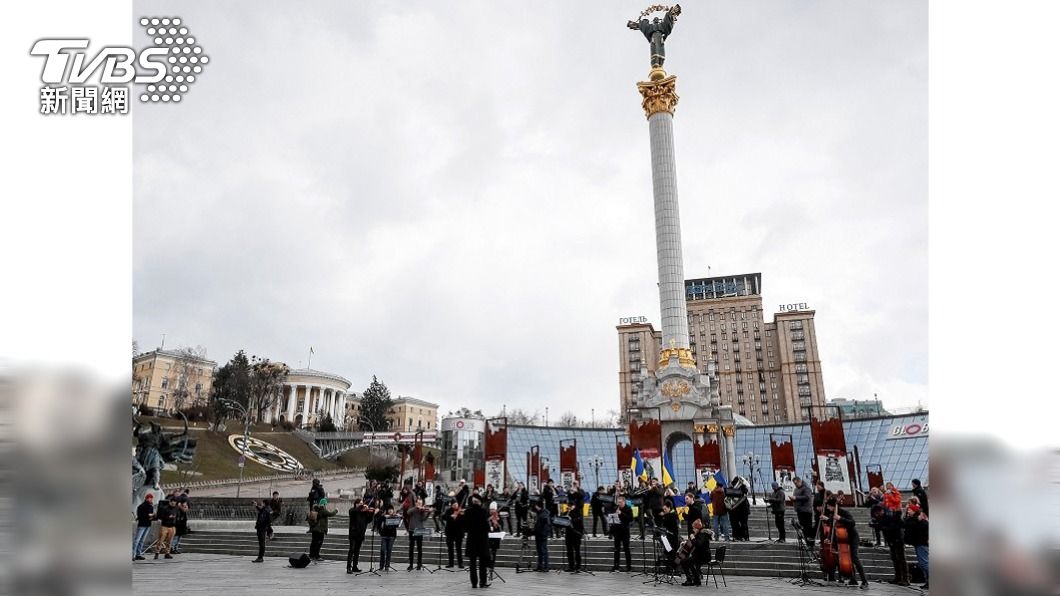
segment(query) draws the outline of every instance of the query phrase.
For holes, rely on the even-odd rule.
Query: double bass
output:
[[[826,576],[831,576],[837,568],[841,576],[853,578],[854,574],[853,562],[850,549],[850,534],[848,528],[839,524],[838,505],[834,505],[831,518],[821,517],[820,522],[819,535],[820,543],[820,556],[821,568]]]

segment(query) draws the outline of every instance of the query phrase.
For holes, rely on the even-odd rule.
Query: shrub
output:
[[[396,481],[399,473],[399,468],[395,465],[375,465],[366,469],[365,476],[368,481],[375,480],[380,482],[387,481]]]

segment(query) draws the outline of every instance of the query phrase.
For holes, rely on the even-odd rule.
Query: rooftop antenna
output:
[[[164,346],[166,335],[164,332],[162,335],[162,338],[160,350],[164,350]]]

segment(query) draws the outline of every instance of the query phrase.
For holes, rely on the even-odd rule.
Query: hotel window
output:
[[[795,360],[798,362],[805,362],[806,358],[806,356],[805,352],[800,351],[795,353]]]
[[[753,326],[754,329],[757,330],[759,329],[759,321],[755,320],[757,321],[754,321]]]
[[[790,321],[789,325],[789,329],[792,330],[802,329],[803,328],[803,324],[801,320],[797,320],[795,321]]]
[[[162,378],[161,387],[163,389],[167,389],[168,387],[168,380],[167,376]]]
[[[807,367],[808,366],[804,363],[800,364],[795,364],[795,369],[796,373],[806,373],[808,372]]]
[[[710,321],[714,321],[714,314],[715,313],[711,312],[709,313],[708,314],[708,318]]]
[[[731,317],[730,315],[731,320],[735,321],[736,319],[736,314],[737,313],[734,312],[730,313]]]
[[[771,388],[775,390],[776,388],[777,390],[777,384],[778,383],[775,382],[771,383]]]
[[[796,351],[804,351],[805,349],[805,342],[803,341],[795,341],[792,345],[792,349]]]

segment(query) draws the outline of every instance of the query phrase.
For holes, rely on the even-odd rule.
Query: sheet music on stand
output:
[[[387,527],[398,527],[401,523],[402,520],[401,517],[387,517],[384,521],[384,525]]]
[[[488,538],[493,539],[503,539],[507,534],[507,533],[503,531],[498,531],[500,532],[489,532],[488,534]]]
[[[660,541],[663,547],[665,552],[669,553],[672,549],[672,548],[666,535],[660,536]]]
[[[566,528],[571,526],[571,520],[569,517],[561,516],[557,516],[552,518],[552,524],[557,527],[562,527]]]
[[[424,527],[422,528],[417,528],[413,530],[412,535],[414,536],[427,537],[431,537],[433,534],[433,529]]]
[[[617,513],[611,513],[607,514],[606,518],[609,525],[614,524],[621,524],[620,515]]]

